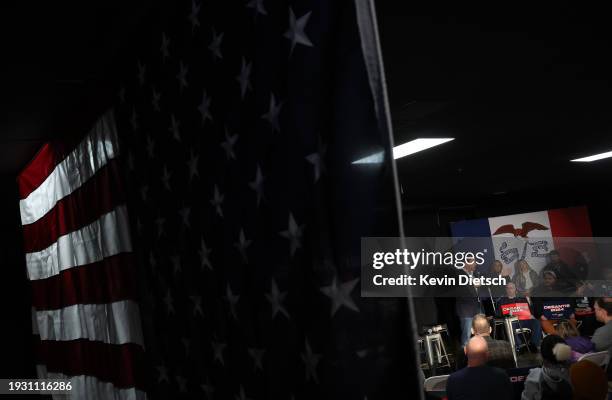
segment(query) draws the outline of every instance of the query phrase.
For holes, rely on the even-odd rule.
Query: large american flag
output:
[[[372,399],[402,396],[420,397],[410,303],[404,299],[361,299],[360,294],[360,238],[364,236],[396,236],[400,234],[397,195],[393,182],[392,145],[372,2],[367,0],[309,1],[160,1],[135,32],[135,44],[126,54],[124,71],[115,106],[126,181],[126,195],[142,300],[140,309],[149,371],[145,392],[153,399]],[[375,153],[386,155],[380,162],[365,165],[352,162]]]
[[[39,377],[70,379],[72,383],[71,399],[144,399],[146,374],[142,332],[137,301],[138,290],[129,229],[129,223],[120,167],[118,143],[113,113],[108,111],[79,143],[47,143],[18,177],[27,272],[32,291],[32,313]]]

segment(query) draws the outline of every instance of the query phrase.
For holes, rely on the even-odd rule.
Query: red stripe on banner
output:
[[[548,212],[555,248],[559,253],[561,259],[571,267],[578,263],[585,262],[583,253],[588,254],[592,262],[596,264],[596,249],[594,243],[584,242],[577,242],[571,239],[563,239],[566,238],[577,238],[592,237],[592,232],[587,207],[581,206],[549,210]]]
[[[32,224],[23,225],[24,241],[24,248],[26,253],[40,251],[51,245],[61,236],[79,229],[97,220],[100,216],[109,212],[117,206],[125,202],[125,193],[121,183],[121,172],[119,160],[113,158],[90,179],[72,193],[59,201],[54,208],[41,218]]]
[[[79,142],[74,139],[70,140],[65,140],[61,142],[48,143],[44,144],[34,157],[19,174],[17,177],[17,181],[20,197],[20,199],[27,198],[36,188],[42,184],[60,162],[76,147]]]
[[[548,211],[549,219],[551,226],[551,230],[553,237],[592,237],[592,232],[587,207],[585,206],[578,207],[575,207],[556,209]]]
[[[68,341],[41,341],[38,350],[38,358],[46,367],[48,372],[59,372],[69,376],[86,375],[95,377],[102,381],[109,382],[118,388],[124,388],[135,387],[144,391],[146,382],[145,369],[145,355],[142,347],[132,343],[117,345],[83,339]]]
[[[138,296],[138,288],[135,271],[135,262],[133,253],[122,253],[94,263],[64,270],[59,274],[46,279],[30,281],[33,299],[32,306],[39,310],[58,309],[76,304],[94,304],[111,303],[122,300],[136,300]]]

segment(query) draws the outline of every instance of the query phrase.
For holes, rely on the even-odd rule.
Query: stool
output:
[[[444,367],[451,367],[450,360],[440,333],[433,333],[425,335],[424,339],[425,343],[425,350],[428,363],[430,365],[430,369],[432,369],[437,365]]]
[[[494,320],[494,339],[497,339],[497,329],[499,326],[503,326],[506,337],[510,344],[515,365],[518,366],[516,351],[516,340],[515,342],[513,323],[518,321],[518,317],[514,316],[510,316],[508,317]]]

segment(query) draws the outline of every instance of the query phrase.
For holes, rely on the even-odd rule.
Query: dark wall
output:
[[[0,378],[19,378],[35,376],[35,362],[32,350],[31,295],[26,273],[25,260],[23,253],[17,186],[13,177],[0,177],[0,208],[2,212],[2,219],[0,223],[0,266],[2,270],[0,282],[0,303],[2,319],[0,323]]]
[[[574,184],[551,186],[540,189],[534,189],[485,197],[476,198],[466,201],[453,201],[457,193],[449,193],[441,198],[439,203],[421,204],[412,204],[410,192],[403,194],[405,232],[407,236],[451,236],[450,227],[451,222],[469,219],[493,217],[521,213],[576,206],[587,206],[594,236],[599,236],[603,237],[612,236],[612,212],[609,205],[609,196],[606,188],[607,184],[603,181],[599,184],[586,184],[578,185]],[[612,169],[609,176],[612,178]]]

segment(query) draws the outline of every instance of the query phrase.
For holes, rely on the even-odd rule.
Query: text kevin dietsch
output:
[[[391,266],[397,266],[406,267],[413,271],[418,268],[421,273],[416,276],[407,274],[391,277],[386,277],[381,274],[374,274],[371,282],[376,286],[463,286],[467,285],[474,286],[485,286],[489,285],[502,286],[506,284],[506,278],[499,275],[495,277],[483,277],[466,274],[460,274],[456,276],[449,276],[445,274],[441,276],[434,276],[422,273],[422,267],[453,266],[458,269],[462,269],[466,267],[482,265],[485,261],[486,248],[480,252],[453,252],[427,251],[423,250],[415,252],[404,249],[397,249],[393,252],[375,252],[372,256],[372,268],[379,270]]]

